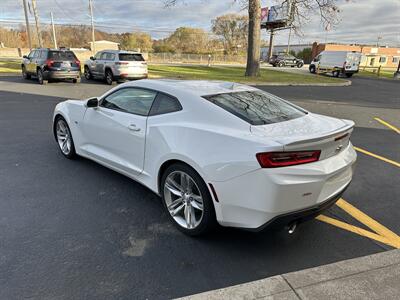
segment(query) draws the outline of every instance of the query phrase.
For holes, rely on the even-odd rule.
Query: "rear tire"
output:
[[[298,67],[296,68],[302,68],[304,64],[305,63],[300,62],[299,63],[298,62],[296,66]]]
[[[340,71],[336,70],[337,71],[333,71],[332,74],[334,77],[338,78],[340,75]]]
[[[280,67],[284,67],[285,65],[286,64],[282,61],[278,63],[279,68]]]
[[[205,182],[197,172],[189,166],[183,163],[175,163],[168,167],[162,175],[160,190],[164,207],[170,220],[179,230],[188,235],[192,236],[196,236],[204,234],[212,230],[217,224],[213,201]]]
[[[108,85],[112,85],[114,80],[113,75],[111,70],[106,70],[105,75],[105,80]]]
[[[31,79],[31,75],[26,72],[26,70],[25,66],[22,66],[22,77],[27,80]]]
[[[48,83],[48,80],[45,80],[43,77],[43,71],[40,69],[38,69],[37,72],[38,83],[41,85],[44,85]]]

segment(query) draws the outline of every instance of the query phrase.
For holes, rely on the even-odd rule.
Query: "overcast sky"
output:
[[[212,19],[219,15],[232,12],[246,13],[240,5],[231,0],[185,0],[183,4],[170,8],[165,8],[162,0],[93,0],[95,20],[98,28],[106,31],[119,32],[137,30],[148,32],[155,38],[165,37],[177,27],[184,26],[201,27],[209,32]],[[318,41],[361,43],[375,44],[380,36],[380,44],[396,45],[400,47],[400,0],[339,0],[338,5],[341,11],[339,25],[326,32],[321,26],[317,10],[312,16],[308,24],[302,29],[304,35],[292,37],[292,42],[299,43]],[[42,22],[49,22],[49,12],[53,11],[56,23],[89,24],[90,20],[88,14],[88,0],[37,0],[39,13]],[[22,0],[0,0],[0,20],[0,24],[5,25],[4,21],[9,22],[23,22],[24,18],[22,6]],[[276,44],[287,44],[288,30],[277,33]],[[277,0],[262,1],[263,6],[269,6]],[[266,40],[268,35],[264,32],[262,36]],[[33,23],[33,14],[29,17]]]

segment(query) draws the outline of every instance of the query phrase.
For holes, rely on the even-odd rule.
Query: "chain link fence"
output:
[[[246,64],[246,56],[234,55],[219,55],[211,54],[213,55],[201,54],[184,54],[162,53],[148,53],[148,61],[151,63],[177,63],[200,64]]]

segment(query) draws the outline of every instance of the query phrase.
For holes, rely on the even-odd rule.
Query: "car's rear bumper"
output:
[[[80,71],[45,71],[44,74],[43,73],[45,79],[76,79],[80,77],[81,75]]]
[[[114,76],[117,81],[124,81],[140,79],[144,79],[148,78],[148,74],[146,73],[142,73],[144,74],[123,74],[115,76]]]
[[[349,184],[352,179],[356,154],[351,144],[335,156],[312,163],[288,167],[264,169],[260,168],[256,170],[223,182],[211,182],[214,187],[219,200],[215,205],[217,220],[222,226],[238,227],[256,230],[264,227],[270,222],[278,218],[285,220],[283,216],[293,215],[287,221],[291,222],[292,218],[302,218],[296,214],[303,211],[314,211],[316,207],[324,207],[323,204],[339,195]]]

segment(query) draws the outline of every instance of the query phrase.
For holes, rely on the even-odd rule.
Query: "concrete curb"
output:
[[[256,281],[185,297],[179,299],[191,300],[204,299],[212,300],[223,299],[355,299],[400,299],[400,249],[397,249],[367,256],[338,262],[313,268],[280,275]]]
[[[345,82],[335,83],[284,83],[286,82],[278,83],[267,83],[269,82],[263,83],[246,83],[247,85],[258,86],[312,86],[331,87],[349,86],[353,83],[351,81],[347,80]]]

